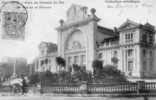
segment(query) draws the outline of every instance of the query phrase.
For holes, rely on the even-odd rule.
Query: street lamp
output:
[[[15,78],[16,76],[16,62],[17,64],[16,60],[16,58],[13,64],[13,73],[12,77]]]

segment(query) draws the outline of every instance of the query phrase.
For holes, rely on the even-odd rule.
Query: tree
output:
[[[107,77],[114,77],[112,78],[117,79],[126,80],[126,76],[118,69],[114,66],[112,65],[106,65],[105,67],[104,65],[103,72],[106,73],[107,73]]]
[[[73,66],[73,73],[76,73],[80,71],[80,66],[76,64],[73,64],[72,68]]]
[[[40,82],[43,84],[41,85],[49,85],[49,84],[58,82],[58,75],[55,73],[49,72],[51,71],[48,71],[44,72],[40,72],[33,74],[30,76],[29,75],[30,83],[31,84],[36,84]]]
[[[12,64],[8,63],[1,63],[0,66],[0,76],[3,80],[4,82],[5,79],[9,79],[13,72]]]
[[[73,64],[72,69],[73,69],[72,72],[72,81],[75,82],[80,82],[81,80],[80,66],[76,64]]]
[[[55,73],[49,72],[51,71],[47,71],[45,72],[41,72],[40,75],[40,79],[43,85],[51,85],[49,84],[54,83],[58,82],[58,75]]]
[[[93,71],[94,77],[99,76],[102,69],[103,69],[103,65],[102,61],[98,60],[94,60],[92,64],[93,69],[94,73]]]
[[[57,78],[59,83],[71,83],[72,81],[72,76],[70,72],[62,71],[59,73],[58,72],[58,77]]]
[[[92,76],[91,72],[87,72],[85,66],[80,66],[76,64],[73,64],[73,71],[72,78],[72,82],[76,82],[77,84],[77,82],[86,81],[90,81],[91,83],[92,78],[91,80]]]
[[[31,74],[33,75],[29,76],[30,84],[34,85],[35,84],[40,82],[40,78],[38,73],[34,73],[36,74]]]
[[[92,64],[93,69],[102,69],[103,68],[103,64],[101,60],[94,60]]]
[[[56,62],[59,66],[61,69],[63,67],[64,68],[66,64],[65,59],[61,57],[56,57]]]
[[[114,57],[111,58],[111,60],[113,64],[113,65],[117,67],[118,59],[118,58],[114,56]]]

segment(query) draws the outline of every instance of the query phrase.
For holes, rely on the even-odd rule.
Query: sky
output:
[[[62,19],[66,20],[66,12],[68,9],[72,4],[76,4],[88,7],[88,12],[90,15],[90,9],[95,7],[96,11],[96,15],[101,19],[99,23],[101,25],[109,28],[118,27],[128,19],[132,20],[136,22],[144,24],[144,23],[148,22],[155,26],[156,26],[156,0],[126,0],[129,1],[139,1],[136,3],[132,2],[130,3],[126,3],[120,2],[122,3],[110,2],[111,1],[127,1],[125,0],[16,0],[20,2],[25,6],[30,7],[37,4],[31,4],[25,3],[26,1],[41,2],[52,2],[56,1],[57,2],[61,1],[64,3],[58,4],[49,4],[51,3],[45,4],[41,4],[39,5],[47,6],[51,6],[50,8],[38,9],[32,8],[34,9],[30,8],[27,9],[28,13],[28,20],[26,26],[26,36],[25,40],[21,41],[17,40],[8,40],[2,39],[0,36],[0,59],[6,56],[13,57],[25,57],[30,63],[38,54],[38,46],[41,41],[45,41],[50,42],[57,43],[57,31],[54,29],[59,26],[59,20]],[[1,32],[0,35],[2,34]]]

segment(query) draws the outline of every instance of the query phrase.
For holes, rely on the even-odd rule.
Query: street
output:
[[[49,96],[2,96],[1,95],[0,100],[145,100],[141,97],[135,98],[116,98],[102,97],[63,97]],[[156,98],[151,97],[147,100],[155,100]]]

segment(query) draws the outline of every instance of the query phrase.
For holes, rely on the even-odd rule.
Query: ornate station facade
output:
[[[60,20],[60,26],[56,28],[58,32],[58,56],[65,58],[67,64],[66,67],[68,67],[72,65],[73,64],[77,64],[82,66],[86,66],[86,69],[92,71],[92,64],[93,60],[98,59],[103,61],[103,65],[108,65],[110,64],[115,66],[127,75],[127,76],[132,77],[150,77],[154,76],[156,71],[155,60],[156,56],[155,49],[155,27],[152,25],[148,23],[142,24],[134,22],[130,20],[125,21],[122,25],[117,28],[111,29],[98,25],[98,22],[101,20],[95,15],[96,11],[97,10],[93,9],[90,10],[91,14],[89,15],[87,11],[87,7],[76,5],[73,4],[68,10],[67,13],[67,19],[66,21]]]

